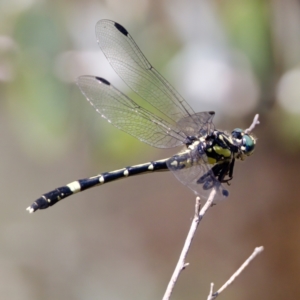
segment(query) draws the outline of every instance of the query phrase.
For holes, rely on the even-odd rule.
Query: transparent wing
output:
[[[96,25],[96,31],[97,41],[101,49],[111,65],[116,72],[124,81],[127,85],[149,103],[170,119],[176,123],[183,118],[194,114],[193,110],[189,105],[178,93],[152,66],[148,61],[125,28],[118,23],[108,20],[100,20]]]
[[[211,111],[207,112],[200,112],[190,116],[182,118],[177,122],[177,126],[183,131],[186,136],[190,136],[199,137],[211,134],[214,130],[215,128],[212,122],[215,112]]]
[[[182,183],[194,191],[196,195],[200,196],[201,200],[207,200],[212,188],[216,189],[217,193],[214,201],[224,198],[228,197],[228,192],[214,175],[212,169],[212,165],[208,164],[206,155],[204,153],[200,154],[196,149],[195,151],[188,151],[183,154],[181,153],[177,154],[172,157],[167,161],[167,165],[170,171],[172,171],[176,178]]]
[[[148,144],[155,147],[162,148],[172,148],[184,144],[185,140],[185,135],[175,126],[170,125],[164,120],[144,109],[117,89],[104,79],[92,76],[80,76],[77,81],[78,86],[85,97],[101,116],[106,119],[109,123]]]

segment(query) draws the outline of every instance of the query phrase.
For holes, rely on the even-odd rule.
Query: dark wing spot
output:
[[[110,85],[110,81],[109,83],[106,79],[99,77],[95,77],[96,79],[97,80],[107,85]]]
[[[128,31],[121,25],[115,22],[115,26],[120,32],[126,36],[128,35]]]

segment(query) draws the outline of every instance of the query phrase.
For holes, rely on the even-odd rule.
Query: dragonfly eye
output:
[[[242,129],[238,128],[237,128],[233,130],[231,134],[234,140],[239,144],[241,149],[245,155],[251,155],[254,150],[256,142],[254,137],[252,135],[248,134],[245,133]]]
[[[247,155],[251,155],[254,150],[255,146],[255,140],[253,136],[246,134],[245,133],[242,139],[242,148],[243,146],[245,150],[242,151]]]
[[[231,134],[234,139],[241,140],[243,136],[244,132],[242,129],[238,128],[237,128],[233,130]]]

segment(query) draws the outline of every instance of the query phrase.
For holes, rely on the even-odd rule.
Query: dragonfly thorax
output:
[[[208,159],[208,163],[211,164],[221,163],[227,161],[231,161],[233,157],[233,153],[236,151],[236,147],[233,144],[231,140],[230,136],[223,132],[216,130],[211,134],[206,136],[205,141],[199,143],[201,144],[197,147],[200,153],[204,151]]]

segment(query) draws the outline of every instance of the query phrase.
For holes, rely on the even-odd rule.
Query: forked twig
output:
[[[217,191],[213,188],[208,199],[200,211],[201,206],[199,197],[196,198],[195,211],[195,215],[192,222],[189,232],[186,239],[178,261],[176,266],[163,297],[163,300],[169,300],[176,282],[182,270],[183,270],[190,264],[185,262],[186,257],[197,228],[200,222],[207,211],[212,204]],[[213,283],[211,284],[211,288],[210,293],[208,299],[211,300],[215,299],[220,293],[232,283],[235,279],[245,268],[254,258],[255,256],[263,251],[263,247],[257,247],[253,253],[245,262],[231,277],[216,293],[213,293]],[[244,130],[245,134],[251,132],[259,122],[259,116],[257,113],[254,118],[252,123],[248,129]]]
[[[199,197],[196,198],[195,211],[195,215],[192,221],[192,223],[188,234],[186,239],[178,261],[172,276],[170,280],[162,300],[167,300],[170,298],[172,291],[179,276],[182,270],[184,270],[189,264],[185,262],[185,259],[189,250],[192,241],[199,223],[202,219],[206,212],[212,204],[215,196],[216,194],[216,190],[212,189],[208,199],[204,205],[201,210],[200,199]]]
[[[235,279],[239,276],[250,263],[254,258],[264,250],[264,247],[262,246],[258,247],[256,247],[253,252],[241,266],[225,283],[217,292],[213,293],[213,288],[214,284],[212,283],[211,282],[210,292],[208,296],[207,300],[212,300],[216,299],[219,294],[226,289],[229,285],[233,283]]]

